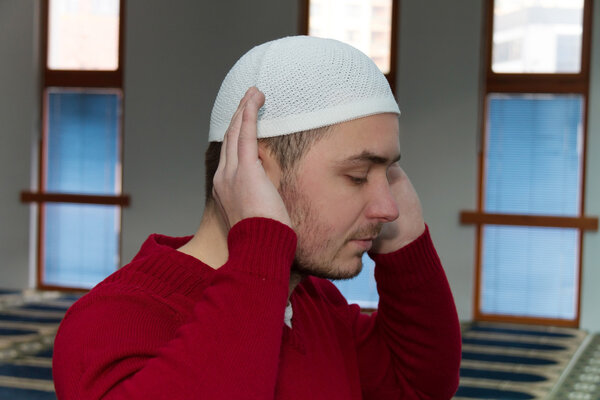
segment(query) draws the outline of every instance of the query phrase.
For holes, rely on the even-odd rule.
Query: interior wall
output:
[[[20,203],[19,193],[29,188],[31,179],[32,143],[37,136],[39,115],[37,88],[37,23],[37,2],[33,0],[0,0],[0,253],[2,262],[0,266],[0,288],[23,288],[29,286],[29,234],[30,230],[29,207]]]
[[[593,13],[593,22],[590,87],[588,108],[589,112],[588,119],[586,197],[585,195],[586,215],[600,216],[600,160],[598,156],[600,152],[600,100],[600,3],[595,1]],[[600,261],[600,234],[596,232],[588,232],[584,234],[581,286],[581,327],[594,331],[600,331],[600,313],[598,309],[600,304]]]
[[[465,209],[475,210],[477,194],[477,149],[479,130],[479,79],[483,2],[433,0],[425,2],[416,0],[403,0],[401,4],[398,97],[402,114],[400,118],[402,164],[421,198],[425,217],[451,285],[461,320],[471,320],[472,314],[475,228],[471,226],[460,226],[459,211]]]

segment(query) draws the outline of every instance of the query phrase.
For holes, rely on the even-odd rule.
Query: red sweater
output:
[[[397,252],[383,255],[372,254],[380,298],[379,311],[371,316],[361,314],[358,306],[349,304],[330,281],[309,277],[299,284],[290,298],[293,308],[293,330],[284,325],[284,311],[287,303],[290,266],[295,254],[296,236],[290,228],[273,220],[255,218],[242,221],[233,227],[228,235],[229,261],[216,271],[196,259],[177,251],[189,238],[173,238],[152,234],[133,261],[106,279],[69,309],[59,329],[55,342],[53,368],[57,397],[62,400],[99,399],[228,399],[328,399],[450,399],[457,388],[460,357],[460,331],[452,295],[428,231],[415,241]]]

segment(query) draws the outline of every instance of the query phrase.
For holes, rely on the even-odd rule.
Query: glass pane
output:
[[[392,0],[309,0],[309,35],[335,39],[349,44],[359,49],[372,58],[384,74],[390,73],[391,30],[392,24]]]
[[[119,0],[49,0],[48,53],[47,65],[49,69],[66,70],[118,70],[119,62],[118,52],[119,48]]]
[[[44,273],[43,280],[44,284],[70,287],[91,288],[117,269],[119,258],[120,208],[116,206],[68,204],[45,204],[44,209],[44,250],[43,257]]]
[[[491,213],[504,213],[542,215],[577,216],[580,208],[580,190],[582,167],[582,116],[583,100],[581,96],[573,95],[505,95],[493,94],[488,97],[488,119],[485,180],[485,211]]]
[[[583,11],[583,0],[494,0],[494,11],[492,61],[492,71],[500,73],[576,73],[580,72]]]
[[[377,308],[379,298],[374,277],[375,262],[365,253],[362,258],[363,264],[363,268],[360,274],[356,277],[350,280],[341,280],[333,282],[348,301],[350,303],[354,303],[364,308]]]
[[[481,303],[481,311],[488,314],[498,314],[531,317],[575,319],[576,311],[578,248],[579,238],[577,229],[499,226],[484,226],[483,231],[483,245]]]
[[[53,192],[115,195],[121,193],[120,168],[120,119],[121,97],[119,93],[113,93],[86,91],[72,91],[53,89],[47,93],[48,115],[48,131],[46,141],[46,191]]]

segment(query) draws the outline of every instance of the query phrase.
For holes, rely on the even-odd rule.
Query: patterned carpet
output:
[[[551,327],[482,323],[474,323],[463,328],[463,358],[461,366],[461,374],[460,387],[454,399],[547,399],[561,380],[561,376],[568,371],[574,357],[587,337],[585,332],[574,329]],[[573,398],[568,396],[556,398],[565,399]]]
[[[67,308],[79,297],[53,292],[35,292],[29,291],[23,292],[0,290],[0,399],[26,400],[56,400],[52,378],[51,366],[52,360],[52,345],[57,327]]]
[[[550,397],[552,399],[560,400],[565,399],[590,400],[600,400],[600,334],[597,334],[589,336],[576,357],[576,361],[569,370],[562,378]]]
[[[564,400],[600,400],[600,335],[588,335],[583,331],[563,328],[483,323],[474,323],[463,326],[463,356],[460,385],[454,400],[477,399],[541,399]],[[56,330],[66,310],[79,296],[55,292],[14,291],[0,290],[0,399],[23,400],[56,400],[51,371],[52,345]]]

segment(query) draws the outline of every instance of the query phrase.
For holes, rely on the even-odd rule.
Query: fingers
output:
[[[258,158],[257,127],[258,112],[264,103],[265,99],[264,94],[252,87],[249,91],[253,89],[245,107],[242,112],[242,123],[238,140],[238,152],[239,162],[243,164],[251,163],[255,163]]]
[[[407,178],[405,173],[401,166],[398,164],[393,164],[393,165],[389,167],[387,174],[388,178],[388,182],[392,185],[402,179]]]
[[[388,170],[388,180],[390,188],[399,212],[398,218],[384,225],[380,235],[371,249],[376,253],[387,253],[398,250],[413,241],[423,233],[425,226],[423,219],[422,210],[418,196],[409,178],[403,169],[398,165],[393,165]]]
[[[224,151],[224,167],[237,168],[237,153],[238,139],[242,123],[242,115],[250,94],[250,88],[241,100],[236,111],[232,117],[230,124],[226,132],[223,143],[222,152]]]
[[[224,135],[223,141],[221,146],[220,157],[218,166],[217,170],[221,170],[225,167],[227,159],[227,155],[229,147],[228,143],[232,141],[227,139],[231,136],[230,132],[240,128],[236,128],[240,125],[239,117],[240,113],[244,106],[247,98],[246,94],[240,101],[238,107],[234,113],[230,122],[230,124]]]
[[[256,127],[258,111],[264,102],[264,95],[254,87],[249,88],[240,102],[237,109],[232,117],[230,124],[224,136],[220,156],[219,168],[236,169],[239,161],[240,149],[240,137],[243,133],[244,138],[242,147],[245,161],[252,157],[253,154],[256,159],[258,153],[256,140]],[[249,142],[246,138],[250,138]]]
[[[270,218],[291,226],[290,218],[282,198],[258,161],[257,125],[258,113],[265,100],[264,96],[257,88],[250,88],[245,94],[233,116],[223,140],[218,168],[213,179],[213,195],[218,207],[229,228],[245,218],[258,217]]]
[[[226,150],[225,150],[227,146],[227,133],[226,131],[221,147],[220,152],[219,165],[218,163],[217,171],[219,171],[223,169],[223,168],[226,163]]]

